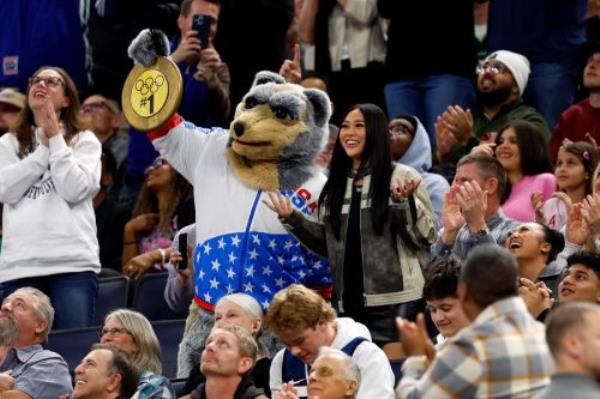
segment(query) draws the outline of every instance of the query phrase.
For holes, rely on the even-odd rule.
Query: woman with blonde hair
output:
[[[94,211],[92,201],[99,188],[101,169],[101,145],[94,133],[87,129],[79,111],[80,105],[76,87],[69,75],[59,67],[45,66],[38,69],[30,78],[26,94],[26,103],[19,115],[13,130],[0,138],[0,202],[4,204],[3,215],[3,237],[0,261],[0,279],[5,296],[24,286],[33,286],[48,295],[56,312],[53,328],[70,328],[87,326],[93,323],[98,284],[96,275],[100,270],[99,252]]]
[[[245,329],[255,338],[258,346],[258,353],[257,360],[251,373],[256,387],[261,388],[269,395],[269,373],[271,361],[270,354],[264,341],[270,337],[262,335],[264,313],[258,302],[252,296],[242,293],[234,293],[222,297],[215,306],[214,314],[214,326],[225,325],[236,325]],[[199,355],[204,348],[203,339],[209,334],[213,324],[204,323],[196,321],[184,336],[180,350],[180,361],[188,362],[192,364],[186,384],[180,395],[188,394],[206,379],[200,372]],[[202,341],[202,345],[193,344]]]
[[[139,374],[138,391],[131,397],[136,399],[155,398],[168,399],[177,397],[169,379],[161,375],[162,369],[160,343],[148,319],[138,312],[127,309],[118,309],[107,315],[100,335],[100,342],[113,345],[129,355]]]

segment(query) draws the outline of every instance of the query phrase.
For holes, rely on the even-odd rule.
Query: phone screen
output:
[[[209,32],[211,23],[211,16],[204,14],[194,14],[192,22],[192,30],[197,32],[203,48],[207,47],[208,45]]]
[[[187,268],[188,258],[187,237],[187,233],[183,233],[179,235],[178,248],[182,258],[180,262],[178,263],[177,268],[179,270],[183,270]]]

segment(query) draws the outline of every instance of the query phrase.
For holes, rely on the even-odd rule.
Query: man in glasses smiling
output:
[[[445,112],[439,116],[436,125],[437,149],[436,154],[439,162],[455,164],[459,158],[480,142],[493,143],[495,134],[509,121],[517,119],[526,120],[533,123],[541,129],[547,139],[551,134],[545,119],[535,109],[525,104],[522,98],[530,73],[530,64],[526,57],[510,51],[500,50],[489,55],[476,69],[477,77],[477,107],[472,110],[464,109],[457,105],[449,106]]]

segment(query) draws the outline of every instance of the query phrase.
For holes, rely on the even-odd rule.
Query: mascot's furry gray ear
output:
[[[316,126],[323,127],[327,126],[332,113],[330,100],[326,94],[323,91],[314,89],[307,89],[303,91],[305,95],[312,106],[313,110],[313,116]],[[326,137],[329,135],[325,135],[325,139]]]
[[[151,66],[156,60],[157,56],[168,56],[170,52],[169,44],[167,36],[160,30],[152,29],[143,29],[131,43],[128,49],[128,56],[133,59],[135,63],[141,64],[145,67]]]
[[[270,83],[281,84],[286,83],[285,79],[280,75],[276,73],[268,71],[261,71],[256,74],[252,87],[253,88],[259,85]]]

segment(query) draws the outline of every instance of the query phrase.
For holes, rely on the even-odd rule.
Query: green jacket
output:
[[[440,173],[446,177],[451,182],[455,174],[456,165],[461,157],[469,153],[473,147],[479,144],[479,140],[485,133],[498,132],[509,122],[515,120],[526,120],[538,126],[541,130],[547,142],[551,136],[551,132],[543,116],[537,112],[534,108],[525,104],[520,96],[513,102],[502,107],[498,113],[492,119],[488,119],[484,114],[482,108],[475,108],[473,111],[473,117],[474,125],[473,130],[474,136],[463,146],[455,148],[447,164],[438,164],[436,173]]]
[[[513,102],[502,107],[497,115],[490,120],[483,114],[483,110],[478,108],[473,111],[474,126],[473,131],[476,138],[481,138],[485,133],[492,132],[499,132],[509,121],[516,120],[526,120],[538,126],[541,130],[547,142],[551,136],[551,132],[543,116],[537,112],[534,108],[524,104],[523,99],[520,97]]]

